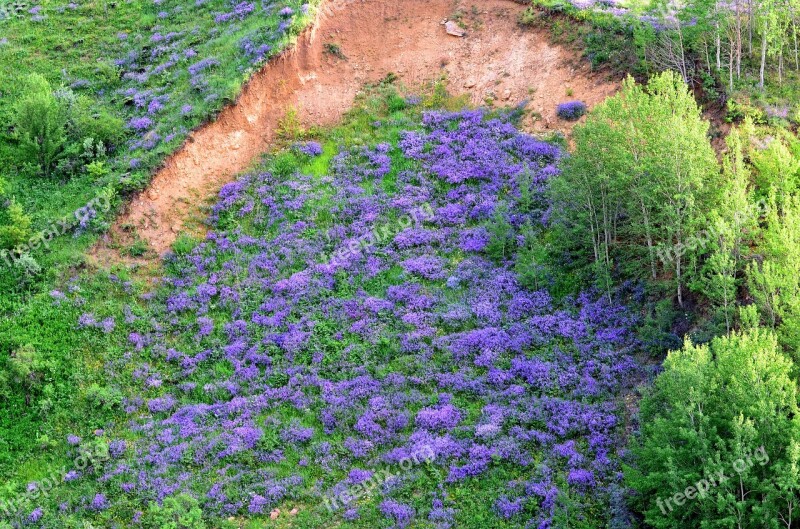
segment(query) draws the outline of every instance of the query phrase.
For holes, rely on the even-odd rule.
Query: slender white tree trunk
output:
[[[767,37],[765,30],[762,38],[761,55],[759,79],[759,88],[763,90],[765,82],[764,78],[765,72],[766,55],[767,47]]]

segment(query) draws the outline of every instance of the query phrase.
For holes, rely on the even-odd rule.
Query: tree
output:
[[[16,104],[14,108],[14,122],[15,136],[19,143],[20,148],[27,159],[33,161],[45,176],[50,176],[53,168],[62,153],[66,139],[67,113],[59,100],[55,97],[47,80],[39,74],[30,74],[24,84],[25,93]]]
[[[719,169],[715,155],[707,137],[708,123],[704,121],[693,97],[679,75],[667,71],[652,78],[646,88],[627,78],[619,94],[608,99],[591,112],[585,124],[575,129],[575,153],[565,161],[561,175],[553,180],[551,190],[555,223],[575,236],[579,253],[590,253],[599,278],[610,273],[615,263],[632,262],[642,257],[649,262],[649,276],[655,280],[661,269],[674,278],[678,303],[683,305],[683,286],[686,281],[685,263],[695,258],[692,242],[703,224],[704,212],[714,209],[717,200]],[[640,273],[634,267],[628,272],[635,277]]]
[[[719,208],[709,214],[711,254],[704,263],[700,274],[693,286],[695,290],[702,293],[708,298],[718,315],[724,320],[726,332],[731,332],[736,311],[738,289],[740,284],[739,275],[744,268],[743,263],[748,242],[754,240],[761,211],[752,201],[750,186],[751,174],[745,161],[745,152],[742,132],[737,128],[733,128],[726,139],[728,150],[724,158],[722,190]]]
[[[763,231],[763,239],[761,247],[762,255],[748,266],[747,273],[748,287],[758,306],[763,320],[768,326],[777,330],[782,345],[795,355],[800,345],[800,197],[794,196],[784,199],[783,208],[779,206],[774,190],[770,199],[766,225]]]
[[[792,527],[800,499],[800,419],[798,413],[796,385],[791,376],[792,362],[779,351],[776,338],[769,330],[757,329],[716,339],[709,345],[698,346],[687,341],[682,350],[670,352],[651,391],[641,402],[641,436],[633,446],[634,464],[625,470],[628,484],[638,492],[637,500],[647,523],[658,529],[693,527],[754,529]]]

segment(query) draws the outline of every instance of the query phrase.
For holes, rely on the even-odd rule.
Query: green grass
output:
[[[74,10],[61,2],[43,0],[36,15],[26,9],[0,9],[0,101],[0,180],[7,181],[6,197],[13,197],[33,220],[34,233],[47,228],[58,219],[69,217],[95,197],[101,188],[109,186],[116,196],[113,209],[95,222],[89,235],[65,234],[32,254],[44,272],[36,278],[22,278],[0,265],[0,314],[10,311],[32,293],[43,290],[66,269],[81,264],[86,248],[107,228],[109,220],[131,192],[143,188],[162,161],[180,145],[190,131],[211,118],[235,97],[260,62],[254,62],[243,52],[243,39],[248,38],[271,45],[270,57],[285,48],[312,17],[317,0],[311,0],[308,14],[301,13],[302,0],[281,0],[254,4],[254,11],[245,18],[227,23],[214,22],[217,15],[230,11],[232,4],[226,0],[190,1],[166,0],[157,4],[149,0],[96,0],[75,4]],[[13,134],[13,107],[22,94],[24,75],[37,73],[46,77],[54,89],[70,89],[90,111],[97,123],[112,124],[123,137],[103,161],[110,173],[99,177],[78,166],[73,174],[45,178],[23,160]],[[144,113],[127,90],[169,97],[162,110],[153,116],[153,132],[162,138],[152,149],[131,147],[130,142],[136,139],[135,131],[123,126],[133,117]],[[114,62],[132,52],[141,54],[136,71],[174,61],[164,72],[150,75],[146,81],[122,75],[123,69]],[[192,87],[188,66],[208,57],[220,63],[203,72],[207,86],[202,91]],[[284,19],[278,11],[286,5],[296,12],[285,31],[276,31]],[[151,59],[161,45],[170,49]],[[153,35],[173,36],[155,43]],[[181,111],[185,104],[193,107],[189,113]],[[3,8],[12,5],[4,0]]]

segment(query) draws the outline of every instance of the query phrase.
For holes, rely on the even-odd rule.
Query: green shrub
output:
[[[69,116],[70,126],[74,129],[75,141],[82,141],[86,138],[91,138],[96,142],[102,142],[106,148],[120,144],[124,139],[124,123],[122,119],[113,115],[107,110],[87,97],[79,97],[71,107]]]
[[[0,371],[0,396],[8,398],[15,392],[21,392],[25,397],[26,405],[31,405],[33,394],[41,388],[45,366],[38,357],[35,348],[30,345],[25,345],[14,350],[4,362]]]
[[[733,99],[729,99],[726,104],[726,111],[727,109],[725,120],[729,123],[739,123],[748,118],[755,124],[767,124],[767,119],[765,113],[760,109],[751,105],[746,102],[737,102]]]
[[[507,204],[501,202],[496,209],[493,217],[487,227],[489,235],[489,241],[486,247],[486,252],[496,261],[501,262],[511,257],[513,251],[515,246],[514,241],[515,232],[509,220],[509,213]]]
[[[24,213],[23,208],[14,199],[10,199],[9,204],[5,210],[0,209],[0,249],[12,249],[22,244],[28,240],[32,234],[31,227],[32,222],[30,217]]]
[[[87,390],[86,395],[87,401],[94,407],[99,410],[104,410],[109,411],[120,407],[123,400],[123,396],[119,390],[112,388],[99,386],[98,384],[92,384]]]
[[[186,234],[181,233],[176,239],[172,246],[172,249],[175,254],[180,256],[184,255],[188,255],[198,244],[197,240]]]
[[[181,494],[176,496],[165,498],[162,505],[151,503],[144,517],[142,525],[144,529],[205,529],[206,525],[202,518],[202,512],[196,499],[186,494]]]
[[[32,74],[25,79],[25,94],[16,104],[14,110],[14,134],[20,146],[24,159],[36,165],[45,177],[50,175],[64,148],[66,140],[67,113],[62,103],[54,95],[48,82],[42,75]]]

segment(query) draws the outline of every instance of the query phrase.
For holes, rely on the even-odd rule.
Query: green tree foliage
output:
[[[25,214],[21,206],[11,197],[6,197],[6,182],[0,177],[0,250],[7,249],[11,249],[26,241],[31,236],[31,218]]]
[[[716,339],[709,345],[694,345],[687,341],[682,350],[671,352],[664,363],[664,370],[641,403],[641,435],[633,448],[634,464],[625,471],[629,484],[638,492],[637,501],[647,523],[657,529],[682,529],[687,527],[756,529],[794,527],[797,522],[800,493],[800,418],[798,413],[796,384],[790,375],[794,365],[778,349],[776,337],[768,330],[757,328]]]
[[[747,268],[748,285],[750,293],[756,301],[763,322],[768,326],[777,330],[782,344],[795,356],[800,346],[800,197],[796,196],[785,197],[780,201],[774,191],[769,201],[768,214],[758,255]],[[783,207],[779,207],[779,202],[783,202]]]
[[[45,176],[49,176],[62,153],[66,142],[66,128],[68,117],[65,107],[54,94],[47,80],[39,74],[30,74],[25,81],[25,93],[15,105],[14,114],[14,122],[15,136],[19,143],[21,151],[27,160],[35,164]]]
[[[730,332],[733,328],[741,276],[749,247],[755,240],[761,209],[752,203],[751,173],[745,161],[745,152],[742,132],[734,127],[726,139],[728,149],[723,162],[723,170],[722,191],[718,209],[713,211],[709,215],[708,239],[711,253],[704,263],[692,286],[694,290],[704,295],[712,304],[712,317],[725,324],[724,332]]]
[[[800,161],[785,140],[776,138],[772,140],[766,148],[761,150],[755,149],[750,153],[750,158],[757,177],[755,182],[761,194],[767,197],[773,193],[777,201],[777,206],[781,208],[783,199],[797,192],[800,187]]]
[[[609,278],[615,270],[627,276],[640,277],[644,268],[654,280],[661,274],[672,278],[679,304],[683,304],[683,289],[687,279],[687,264],[695,261],[700,251],[696,244],[697,233],[704,227],[705,214],[717,206],[719,166],[707,137],[708,127],[693,97],[678,74],[666,72],[651,79],[646,88],[627,78],[621,92],[605,101],[591,112],[585,124],[575,129],[575,152],[565,163],[561,175],[553,181],[551,190],[556,221],[568,239],[577,243],[571,250],[579,261],[591,260],[597,277],[605,288],[610,288]],[[640,259],[648,263],[647,267],[638,266]],[[621,263],[633,263],[635,267],[626,266]]]

